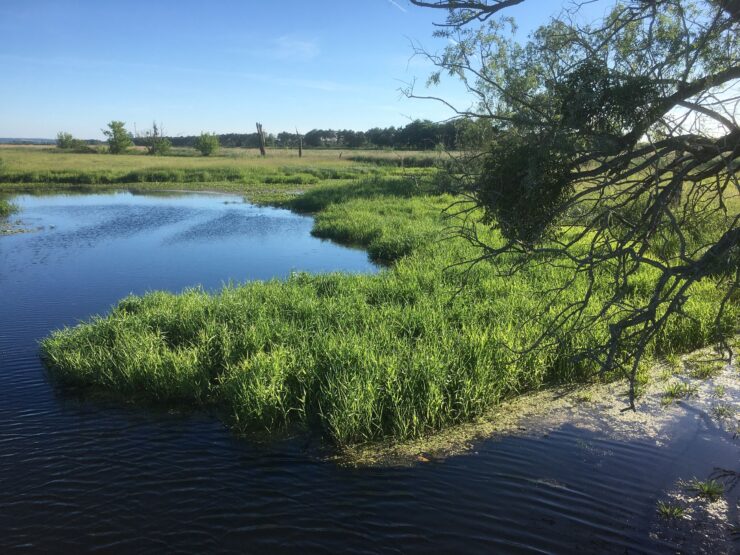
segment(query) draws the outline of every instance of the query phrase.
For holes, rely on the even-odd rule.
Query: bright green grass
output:
[[[15,211],[15,206],[10,203],[6,200],[0,198],[0,218],[5,218]]]
[[[75,189],[84,192],[121,188],[154,191],[166,189],[217,190],[243,194],[255,202],[276,204],[316,214],[314,234],[366,248],[373,259],[391,265],[377,276],[327,275],[296,275],[285,281],[257,282],[226,289],[216,296],[193,290],[180,295],[161,293],[124,299],[108,316],[52,334],[41,346],[53,375],[62,382],[99,388],[128,397],[215,407],[238,430],[278,431],[291,426],[319,430],[338,446],[390,437],[401,439],[417,437],[475,417],[502,399],[553,381],[574,381],[591,375],[596,368],[571,363],[569,356],[575,349],[604,340],[605,329],[558,337],[552,349],[515,360],[506,346],[525,346],[545,328],[548,317],[526,322],[525,317],[537,309],[540,291],[560,281],[559,269],[539,267],[508,278],[495,277],[487,266],[476,267],[467,277],[463,293],[455,295],[462,283],[461,269],[445,269],[476,254],[466,242],[446,239],[448,222],[441,213],[455,199],[437,192],[431,170],[340,158],[335,151],[316,151],[300,160],[291,152],[272,152],[265,160],[237,150],[220,157],[150,157],[139,155],[70,154],[42,148],[1,148],[0,190],[34,192]],[[663,354],[684,352],[707,343],[714,310],[721,292],[709,281],[695,286],[686,310],[694,318],[674,319],[656,347]],[[647,270],[634,279],[634,296],[647,295],[654,276]],[[577,284],[558,300],[565,303],[580,297],[582,284]],[[724,322],[728,328],[738,319],[735,305]],[[367,158],[387,156],[373,152]]]
[[[477,253],[461,239],[445,239],[448,223],[441,214],[454,198],[437,194],[429,180],[385,175],[316,185],[299,197],[284,196],[280,202],[296,209],[316,212],[315,234],[367,248],[373,259],[393,264],[377,275],[295,275],[284,281],[254,282],[227,288],[215,296],[194,289],[179,295],[161,292],[123,299],[107,316],[56,332],[42,342],[42,352],[54,376],[64,383],[99,388],[131,398],[144,397],[161,402],[215,407],[236,430],[277,432],[292,427],[316,430],[338,446],[389,438],[412,439],[476,417],[503,399],[550,382],[581,380],[597,369],[587,362],[573,363],[569,356],[577,349],[606,340],[608,331],[597,327],[573,336],[561,331],[552,348],[515,359],[508,347],[524,347],[544,330],[549,318],[526,319],[539,308],[540,292],[561,281],[560,269],[536,266],[510,277],[494,277],[489,266],[478,265],[468,274],[461,294],[462,270],[445,269]],[[693,287],[686,309],[691,318],[673,318],[659,344],[651,346],[659,353],[684,352],[709,343],[714,309],[722,294],[709,279]],[[582,295],[584,283],[576,283],[550,309],[550,314]],[[646,295],[655,276],[648,269],[636,278],[635,298]],[[732,305],[723,324],[730,330],[740,315],[740,308]],[[608,293],[596,289],[595,297]]]
[[[394,165],[403,165],[400,161],[406,160],[417,162],[437,159],[438,155],[427,152],[405,151],[322,150],[304,150],[304,157],[298,158],[297,150],[283,149],[268,149],[266,157],[260,158],[258,149],[222,148],[218,155],[206,157],[195,155],[195,151],[190,149],[191,156],[149,156],[140,150],[132,150],[125,154],[113,155],[105,153],[83,154],[63,151],[51,146],[22,146],[0,145],[0,157],[3,161],[2,171],[22,173],[48,171],[106,172],[121,173],[141,171],[154,169],[205,170],[225,167],[248,170],[267,170],[281,166],[316,169],[326,168],[367,167],[381,165],[386,160],[392,161]],[[176,149],[182,151],[189,149]]]

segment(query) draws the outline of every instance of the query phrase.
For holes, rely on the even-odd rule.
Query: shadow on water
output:
[[[318,442],[301,436],[262,444],[231,435],[216,418],[202,412],[154,409],[56,391],[48,382],[38,358],[37,341],[51,330],[101,312],[125,294],[159,288],[176,291],[197,284],[213,290],[223,282],[286,276],[291,270],[376,271],[364,254],[311,237],[311,219],[280,210],[224,203],[225,197],[198,195],[158,198],[120,194],[82,197],[16,197],[23,216],[43,228],[40,232],[0,238],[0,392],[0,551],[75,552],[82,548],[110,552],[212,551],[285,552],[670,553],[676,546],[652,534],[657,499],[680,478],[705,475],[716,466],[738,462],[738,444],[690,412],[677,419],[664,446],[649,440],[620,440],[567,422],[543,434],[505,436],[477,442],[473,452],[408,467],[345,467],[324,459]]]

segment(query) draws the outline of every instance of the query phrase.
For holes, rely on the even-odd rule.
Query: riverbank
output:
[[[205,181],[202,167],[137,170],[122,163],[108,183],[83,183],[93,175],[84,166],[76,166],[78,191],[124,188],[152,191],[170,188],[238,192],[255,201],[315,214],[314,235],[366,249],[371,259],[389,267],[376,276],[298,274],[285,281],[253,282],[227,288],[215,295],[193,290],[179,295],[162,292],[123,299],[106,317],[53,333],[41,346],[53,376],[61,383],[104,390],[126,398],[144,398],[159,403],[213,408],[235,431],[278,434],[298,429],[318,433],[339,448],[391,439],[400,440],[427,437],[453,425],[471,421],[505,400],[542,386],[591,380],[597,369],[593,362],[573,360],[575,351],[606,340],[606,328],[557,332],[552,349],[513,354],[533,342],[549,325],[548,317],[585,293],[585,280],[576,282],[548,308],[540,305],[540,291],[558,286],[568,273],[553,267],[532,267],[514,276],[496,276],[489,265],[465,265],[479,254],[468,242],[449,233],[455,223],[443,211],[458,199],[443,192],[433,169],[342,163],[340,168],[288,168],[276,157],[256,172],[248,168],[218,170],[222,181]],[[693,287],[685,316],[672,318],[664,334],[650,346],[650,356],[683,353],[709,344],[714,311],[723,294],[710,278]],[[635,277],[634,303],[645,299],[654,276],[647,269]],[[0,184],[5,190],[61,190],[69,183]],[[28,175],[24,168],[35,166],[39,180],[50,173],[35,160],[17,164],[9,176]],[[740,315],[737,305],[730,305],[722,324],[728,332],[733,331]],[[484,239],[496,244],[496,232],[484,231]],[[126,183],[155,175],[163,181]],[[597,288],[593,293],[596,301],[608,291]],[[138,164],[142,156],[130,156],[129,164]]]

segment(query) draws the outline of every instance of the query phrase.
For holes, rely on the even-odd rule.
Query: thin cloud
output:
[[[320,48],[316,41],[310,40],[305,40],[285,35],[277,38],[273,42],[272,48],[269,54],[276,59],[285,60],[309,61],[314,59],[320,55]]]
[[[387,0],[388,2],[404,13],[407,13],[407,9],[402,6],[397,2],[394,0]]]
[[[0,54],[0,61],[5,60],[30,64],[55,67],[72,68],[83,71],[97,70],[118,71],[122,68],[126,67],[134,69],[156,72],[161,74],[165,72],[218,76],[228,78],[248,80],[279,85],[283,87],[294,87],[317,90],[325,92],[357,92],[370,89],[364,86],[355,86],[333,80],[309,79],[284,77],[272,74],[214,69],[205,67],[193,67],[116,61],[101,59],[60,58],[41,58]]]

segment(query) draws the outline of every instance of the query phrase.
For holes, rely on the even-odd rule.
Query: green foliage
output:
[[[657,505],[657,510],[659,515],[666,520],[673,520],[681,518],[685,515],[685,509],[681,506],[666,502],[659,501]]]
[[[484,212],[483,222],[500,231],[505,243],[491,244],[479,239],[479,219],[469,219],[459,231],[480,247],[478,259],[493,258],[502,272],[514,273],[530,265],[552,264],[560,268],[570,267],[573,280],[590,275],[592,285],[579,302],[565,310],[556,327],[586,328],[612,322],[609,340],[582,353],[583,357],[601,360],[607,370],[621,369],[630,381],[630,404],[637,391],[641,359],[656,336],[670,337],[668,315],[681,312],[691,297],[683,293],[704,279],[721,280],[735,291],[740,283],[740,233],[737,215],[723,201],[739,193],[732,163],[740,149],[740,137],[730,115],[734,113],[733,99],[720,93],[738,80],[740,22],[736,9],[716,0],[678,0],[655,2],[607,2],[604,18],[581,24],[585,2],[572,3],[523,41],[513,34],[514,21],[491,16],[499,11],[508,12],[510,2],[412,2],[446,11],[446,21],[434,34],[449,41],[443,53],[416,52],[436,66],[427,83],[436,86],[445,74],[460,80],[472,99],[464,114],[488,120],[496,132],[486,153],[473,152],[468,158],[473,165],[483,157],[482,166],[465,166],[450,175]],[[609,280],[612,294],[593,296],[590,292]],[[562,289],[543,287],[542,293],[556,300]],[[715,305],[720,315],[734,298]],[[551,341],[548,333],[533,348]],[[639,287],[643,294],[631,295]]]
[[[476,195],[486,212],[486,222],[497,226],[505,238],[530,244],[542,240],[555,223],[562,202],[574,189],[569,179],[571,154],[561,138],[524,136],[509,134],[500,137],[492,146],[485,160],[476,188]]]
[[[133,146],[133,141],[131,135],[125,128],[125,122],[115,120],[108,123],[108,129],[104,129],[102,132],[107,138],[108,147],[111,154],[119,154],[125,152],[129,147]]]
[[[11,214],[16,211],[15,205],[0,197],[0,218],[5,218]]]
[[[169,153],[172,145],[170,140],[163,136],[163,132],[156,122],[153,122],[152,129],[145,132],[141,143],[146,147],[148,155],[165,155]]]
[[[718,420],[729,420],[735,417],[736,411],[735,407],[733,405],[726,403],[719,403],[712,408],[712,415]]]
[[[698,391],[698,387],[696,385],[680,382],[675,382],[668,385],[665,390],[662,402],[665,404],[670,404],[681,399],[686,399],[696,395]]]
[[[685,484],[685,488],[690,492],[711,502],[718,500],[722,495],[724,491],[724,488],[722,484],[716,480],[711,480],[701,481],[695,478],[694,479]]]
[[[94,150],[86,144],[83,140],[74,138],[71,133],[63,132],[59,132],[57,135],[57,147],[63,150],[71,150],[77,152],[94,152]]]
[[[214,134],[202,132],[195,142],[194,148],[200,152],[204,156],[209,156],[216,153],[220,147],[218,136]]]
[[[565,79],[556,88],[563,124],[573,129],[595,135],[605,135],[618,136],[626,130],[630,130],[650,114],[659,100],[659,88],[648,76],[634,75],[616,77],[603,62],[588,58],[566,75]]]
[[[496,277],[485,264],[463,271],[453,265],[474,255],[475,249],[462,239],[444,239],[448,223],[442,212],[454,198],[436,193],[432,180],[370,177],[356,181],[315,187],[287,204],[316,212],[315,234],[368,248],[373,258],[392,265],[376,275],[296,274],[284,281],[255,282],[227,287],[215,296],[196,289],[178,295],[162,292],[125,298],[105,317],[59,331],[44,340],[42,350],[53,375],[63,383],[100,388],[129,397],[146,397],[163,402],[215,407],[235,430],[275,433],[292,427],[315,430],[339,447],[386,438],[413,439],[482,415],[500,400],[546,383],[571,382],[592,376],[598,368],[586,359],[574,359],[571,355],[608,337],[608,327],[556,333],[551,348],[516,356],[508,347],[525,347],[550,325],[549,318],[582,294],[584,281],[577,281],[542,318],[527,319],[538,307],[538,292],[561,278],[556,268],[535,266],[516,276]],[[722,293],[709,283],[695,286],[686,319],[673,318],[668,336],[650,349],[685,350],[710,340],[711,307]],[[728,328],[739,314],[737,307],[723,322]],[[496,233],[489,231],[488,241],[500,241]],[[641,277],[648,281],[656,277],[646,271]]]

